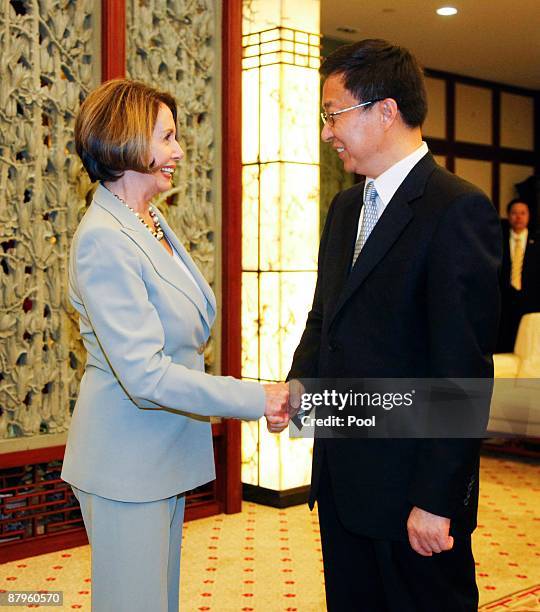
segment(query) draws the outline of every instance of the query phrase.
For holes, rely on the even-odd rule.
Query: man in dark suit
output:
[[[329,209],[320,244],[317,283],[312,307],[288,379],[315,378],[491,378],[493,373],[492,354],[495,345],[499,311],[498,269],[500,262],[501,237],[498,217],[488,198],[477,188],[439,167],[423,142],[420,129],[428,109],[422,71],[409,51],[380,40],[365,40],[339,49],[323,62],[323,140],[333,147],[348,171],[367,176],[365,181],[336,195]],[[371,611],[412,612],[471,612],[477,609],[478,598],[470,536],[476,524],[480,441],[473,439],[326,439],[315,437],[310,507],[318,503],[328,608],[331,612]]]
[[[530,234],[528,227],[530,216],[528,204],[519,199],[514,199],[507,206],[508,225],[503,226],[503,257],[501,271],[501,291],[502,301],[501,320],[497,352],[513,352],[514,345],[521,317],[525,314],[540,311],[540,243],[536,237]]]

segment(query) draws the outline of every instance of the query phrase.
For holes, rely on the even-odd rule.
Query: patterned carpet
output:
[[[473,540],[477,569],[477,576],[480,593],[481,611],[495,611],[508,610],[527,612],[540,611],[540,466],[533,464],[495,458],[483,457],[481,465],[481,489],[478,526]]]
[[[245,502],[242,514],[217,516],[188,523],[185,527],[183,550],[181,590],[182,612],[316,612],[325,610],[321,554],[316,511],[311,514],[305,505],[279,510]],[[540,612],[540,466],[499,458],[483,457],[479,526],[475,534],[474,543],[482,611],[499,612],[506,610],[517,612]],[[64,610],[82,610],[90,612],[90,548],[86,546],[0,565],[0,590],[32,590],[43,589],[64,591]]]
[[[540,585],[538,585],[519,592],[511,594],[496,601],[486,604],[480,608],[480,610],[498,612],[506,610],[510,610],[516,612],[532,612],[540,610]]]

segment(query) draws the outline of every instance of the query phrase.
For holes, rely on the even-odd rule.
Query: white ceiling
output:
[[[323,35],[351,42],[365,38],[382,38],[411,49],[425,67],[540,90],[540,0],[355,0],[321,0],[321,28]],[[458,9],[457,15],[449,17],[438,16],[435,12],[438,7],[451,5]],[[337,30],[339,26],[358,30],[351,35]]]

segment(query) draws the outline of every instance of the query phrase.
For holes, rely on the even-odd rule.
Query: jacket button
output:
[[[335,351],[339,350],[340,346],[335,341],[334,343],[333,341],[329,343],[328,348],[331,352],[335,352]]]
[[[202,355],[204,352],[206,347],[206,343],[202,343],[197,349],[198,354]]]

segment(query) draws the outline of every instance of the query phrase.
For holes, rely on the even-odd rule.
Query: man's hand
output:
[[[267,420],[267,427],[269,432],[274,433],[279,433],[287,427],[289,420],[288,408],[289,402],[289,391],[287,383],[278,383],[274,384],[263,384],[266,396],[266,402],[264,414]]]
[[[289,415],[291,418],[295,416],[299,412],[301,405],[302,396],[306,390],[303,385],[298,379],[292,379],[289,383]]]
[[[443,551],[450,550],[453,546],[454,541],[453,537],[449,535],[450,525],[450,519],[430,513],[417,507],[413,507],[410,513],[407,523],[407,527],[410,545],[417,553],[423,556],[432,556],[434,552],[439,553]]]

